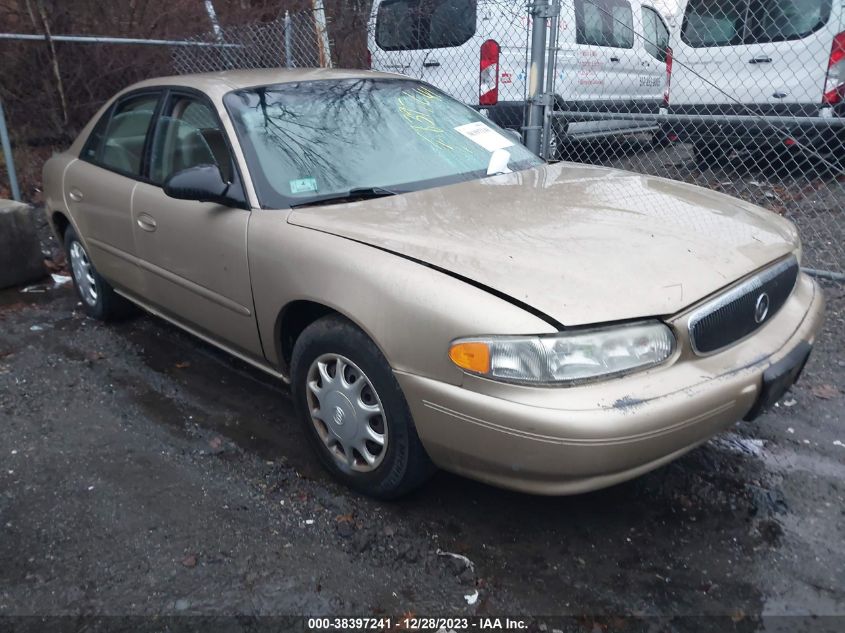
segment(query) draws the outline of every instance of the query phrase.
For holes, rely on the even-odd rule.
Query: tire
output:
[[[731,149],[721,145],[709,143],[697,143],[693,145],[693,152],[696,164],[700,166],[710,167],[716,165],[726,159]]]
[[[84,246],[73,228],[69,226],[64,235],[64,242],[74,287],[81,301],[84,311],[91,317],[101,321],[111,321],[124,318],[136,312],[134,306],[127,300],[116,294],[113,288],[97,271],[90,259]]]
[[[421,486],[435,470],[418,436],[408,405],[390,366],[378,348],[365,333],[348,321],[338,316],[326,316],[308,326],[297,339],[291,360],[291,386],[298,415],[308,439],[325,468],[342,483],[366,495],[384,500],[397,498]],[[381,413],[362,412],[363,406],[380,409]],[[339,371],[344,365],[344,382],[338,382]],[[384,443],[379,444],[369,439],[380,435]],[[312,416],[312,410],[321,410],[322,416]],[[357,386],[360,398],[353,391]]]

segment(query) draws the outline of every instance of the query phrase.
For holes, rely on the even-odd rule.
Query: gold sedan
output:
[[[43,169],[48,217],[67,248],[75,286],[89,315],[105,320],[125,315],[134,303],[290,384],[304,429],[321,461],[336,477],[366,494],[389,499],[421,485],[437,466],[494,484],[539,494],[570,494],[612,485],[665,464],[739,420],[756,416],[791,387],[806,362],[822,320],[823,299],[817,285],[799,270],[801,247],[794,225],[770,212],[712,191],[659,178],[576,164],[546,165],[484,116],[428,85],[397,75],[359,71],[267,70],[152,79],[129,87],[106,104],[68,150],[51,158]]]

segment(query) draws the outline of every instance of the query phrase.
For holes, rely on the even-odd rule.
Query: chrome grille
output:
[[[799,271],[799,266],[795,256],[790,256],[710,301],[695,311],[689,318],[689,333],[693,350],[700,355],[713,353],[731,345],[753,333],[772,318],[783,306],[794,288]]]

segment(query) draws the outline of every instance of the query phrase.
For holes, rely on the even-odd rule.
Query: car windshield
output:
[[[483,177],[489,174],[528,169],[543,162],[510,135],[473,110],[428,85],[404,79],[351,79],[295,82],[240,90],[228,94],[224,99],[240,140],[261,202],[265,208],[279,208],[315,202],[366,190],[381,195],[406,192]]]

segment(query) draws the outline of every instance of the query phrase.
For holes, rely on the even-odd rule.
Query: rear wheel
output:
[[[90,259],[84,246],[73,228],[69,227],[65,232],[64,241],[74,286],[81,300],[83,308],[88,315],[99,320],[108,321],[126,317],[134,312],[134,307],[130,302],[116,294],[112,287],[97,271]]]
[[[309,440],[324,466],[339,480],[364,494],[383,499],[398,497],[418,487],[428,479],[434,469],[419,439],[408,405],[388,363],[374,343],[357,327],[338,316],[328,316],[317,321],[304,330],[295,344],[291,364],[291,384],[298,413]]]

